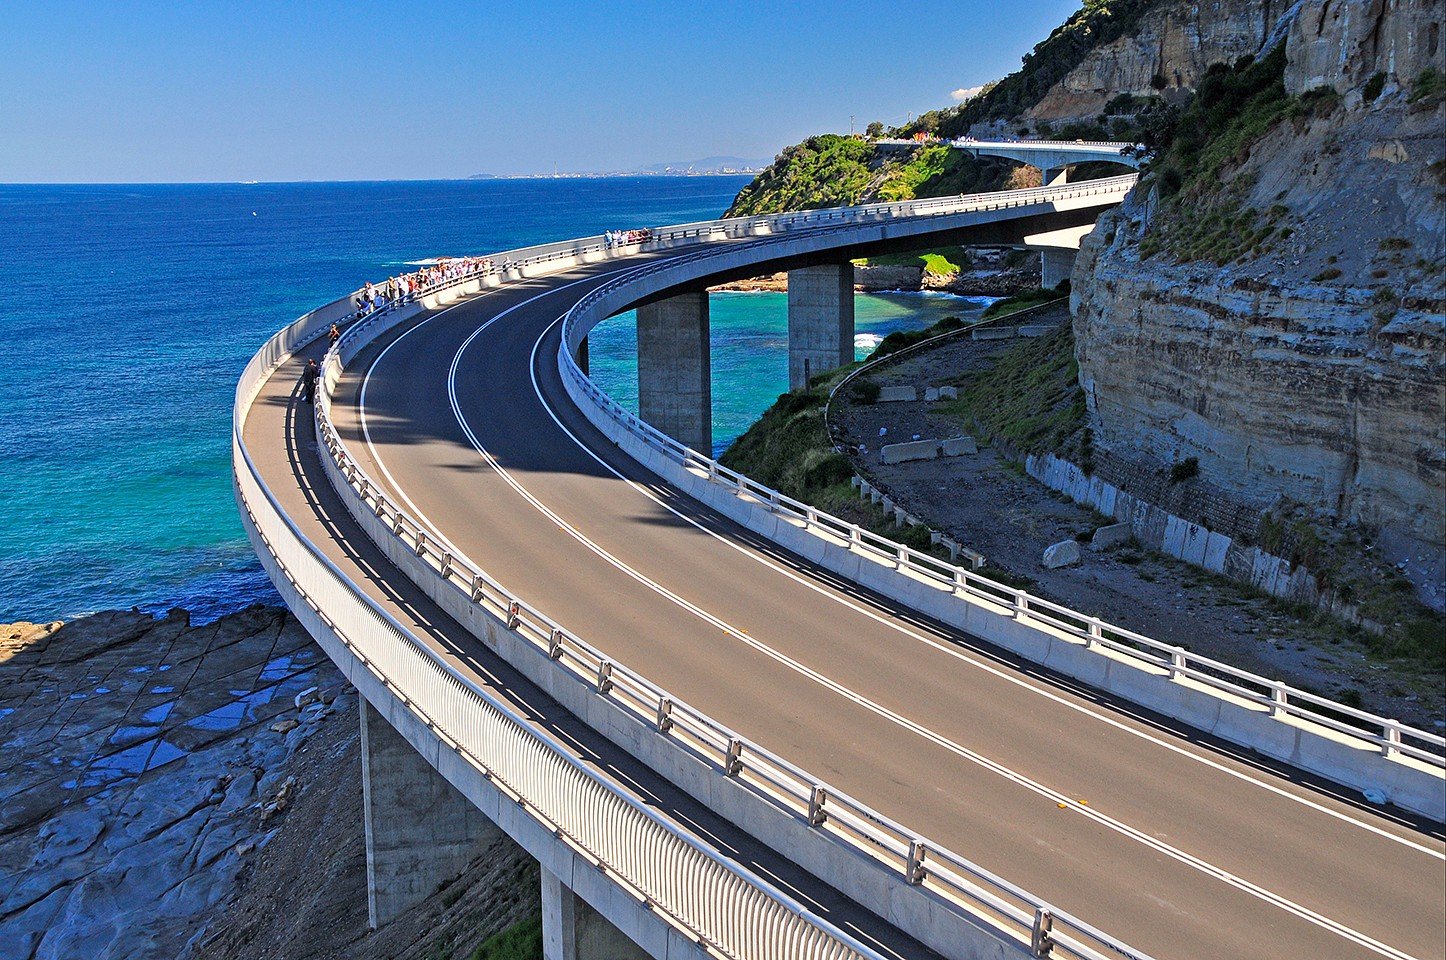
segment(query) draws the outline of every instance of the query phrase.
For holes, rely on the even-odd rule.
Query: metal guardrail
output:
[[[1035,149],[1042,150],[1078,148],[1109,149],[1123,154],[1126,150],[1136,149],[1139,145],[1126,142],[1070,140],[1040,140],[1036,139],[1024,140],[980,140],[961,137],[946,141],[948,145],[964,149],[986,149],[995,147],[1016,150],[1021,148],[1026,150]]]
[[[270,339],[248,364],[238,384],[233,424],[233,475],[239,502],[273,569],[344,645],[448,746],[465,756],[492,784],[633,897],[692,940],[725,957],[802,960],[884,960],[879,955],[763,879],[702,844],[598,774],[561,745],[447,663],[364,593],[288,518],[256,468],[244,441],[244,424],[249,407],[263,382],[293,351],[319,337],[350,304],[349,297],[305,316]],[[509,616],[522,616],[516,600],[508,600],[499,608]]]
[[[758,798],[870,857],[908,882],[929,889],[1003,938],[1045,956],[1101,960],[1120,957],[1150,959],[1110,936],[909,829],[743,737],[603,653],[446,548],[442,536],[394,503],[345,447],[330,417],[330,398],[324,389],[316,406],[316,434],[344,485],[343,494],[352,496],[440,578],[495,617],[573,677],[710,766],[718,776],[732,778]],[[1120,190],[1133,176],[1082,184],[944,199],[720,221],[653,230],[650,246],[704,241],[719,231],[732,236],[752,236],[732,229],[765,222],[772,228],[796,226],[831,232],[892,217],[1030,206],[1046,200]],[[635,423],[686,455],[685,463],[708,464],[715,479],[761,496],[782,511],[797,509],[814,524],[842,523],[753,482],[667,438],[633,417]],[[369,340],[382,312],[351,328],[327,355],[327,366],[339,366]],[[637,268],[601,286],[600,292],[712,255],[707,249]],[[910,551],[895,544],[888,552],[875,545],[890,542],[854,527],[856,545],[908,563]],[[520,259],[533,265],[574,259],[562,250]],[[756,239],[727,249],[766,247],[791,239],[785,235]],[[631,417],[577,371],[594,397],[614,405],[618,415]],[[581,302],[596,303],[596,291]],[[467,282],[462,278],[438,289]]]
[[[562,364],[569,378],[626,428],[685,467],[692,468],[743,495],[752,496],[771,510],[801,522],[805,529],[834,538],[873,557],[920,576],[968,602],[1000,605],[1017,620],[1033,623],[1081,641],[1087,650],[1097,646],[1167,672],[1171,679],[1188,678],[1217,691],[1266,707],[1271,716],[1297,718],[1372,744],[1383,756],[1402,755],[1446,770],[1446,737],[1365,711],[1152,638],[1002,584],[854,525],[755,481],[682,444],[646,423],[605,394],[579,368],[568,350]],[[600,321],[626,301],[617,295],[628,286],[681,263],[677,260],[639,267],[593,290],[569,310],[564,320],[563,346],[577,342],[579,324]],[[1078,186],[1107,184],[1112,181],[1086,181]],[[1046,187],[1016,193],[1058,190]],[[705,251],[681,262],[711,255]]]

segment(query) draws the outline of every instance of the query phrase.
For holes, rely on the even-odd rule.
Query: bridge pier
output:
[[[472,861],[500,839],[506,839],[505,834],[434,769],[383,716],[362,699],[361,720],[365,838],[369,927],[376,930],[462,873]]]
[[[665,300],[641,306],[637,309],[637,340],[640,417],[673,438],[704,454],[711,455],[711,390],[708,292],[704,290],[678,294]]]
[[[789,389],[802,389],[811,377],[853,362],[855,320],[852,264],[846,261],[841,264],[828,264],[799,268],[788,272]]]
[[[544,865],[541,871],[541,888],[544,960],[651,960],[650,955],[618,929]]]
[[[1069,167],[1054,167],[1052,168],[1042,168],[1042,184],[1046,186],[1058,186],[1063,185],[1069,182]]]
[[[1070,279],[1076,258],[1076,251],[1067,249],[1046,249],[1041,252],[1041,287],[1052,290],[1065,280]]]

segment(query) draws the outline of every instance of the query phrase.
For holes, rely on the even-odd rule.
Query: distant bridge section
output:
[[[1069,167],[1088,162],[1112,162],[1138,169],[1143,162],[1143,152],[1134,144],[1121,142],[1065,141],[1044,141],[980,140],[965,137],[946,142],[949,146],[966,152],[976,157],[998,157],[1028,164],[1040,168],[1044,174],[1043,182],[1047,185],[1064,182]]]

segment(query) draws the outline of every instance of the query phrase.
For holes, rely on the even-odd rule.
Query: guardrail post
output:
[[[1103,638],[1103,630],[1101,622],[1097,620],[1091,620],[1088,626],[1085,638],[1085,649],[1087,650],[1091,648],[1095,642]]]
[[[1169,670],[1169,676],[1172,680],[1181,676],[1186,668],[1186,653],[1183,649],[1177,647],[1171,651],[1171,662]]]
[[[895,561],[895,569],[902,569],[904,565],[908,562],[907,552],[908,548],[903,546],[899,546],[896,552]]]
[[[656,714],[656,721],[657,731],[661,734],[666,734],[672,729],[674,722],[671,716],[674,701],[667,697],[660,697]]]
[[[1275,717],[1283,713],[1287,704],[1287,696],[1285,684],[1281,681],[1277,680],[1271,682],[1271,701],[1269,715]]]
[[[825,808],[827,793],[824,787],[816,784],[811,787],[808,814],[808,823],[812,826],[817,827],[823,825],[828,817]]]
[[[926,874],[926,869],[924,865],[927,849],[924,843],[918,840],[910,840],[906,870],[906,879],[909,884],[916,885],[922,883]]]
[[[556,660],[561,659],[564,633],[560,628],[556,628],[551,631],[548,646],[548,655],[551,660]]]
[[[1028,600],[1028,595],[1020,591],[1015,591],[1014,596],[1014,603],[1016,618],[1021,619],[1028,615],[1029,611]]]
[[[850,547],[862,545],[861,529],[856,524],[850,528]]]
[[[509,602],[507,613],[507,628],[510,630],[515,630],[519,627],[521,622],[520,611],[520,603],[516,600]]]
[[[741,755],[743,750],[743,741],[739,738],[734,737],[729,739],[724,760],[724,776],[733,777],[738,775],[742,769]]]
[[[1401,744],[1401,730],[1399,721],[1392,719],[1386,721],[1383,726],[1384,740],[1381,746],[1382,757],[1390,757],[1399,752]]]
[[[597,680],[597,693],[600,695],[606,695],[613,687],[612,672],[613,674],[613,663],[605,659],[600,661],[598,669]]]
[[[419,528],[416,535],[415,552],[417,556],[421,556],[425,553],[427,538],[425,532]]]
[[[967,584],[965,573],[962,568],[954,570],[952,588],[953,595],[962,595],[966,592]]]
[[[1034,957],[1043,958],[1051,956],[1054,945],[1052,937],[1053,917],[1051,908],[1044,906],[1038,906],[1036,910],[1031,936],[1031,951]]]
[[[817,524],[817,512],[812,508],[808,508],[805,512],[805,529],[809,529],[813,526]]]
[[[442,555],[442,561],[440,571],[440,575],[444,580],[449,578],[453,562],[453,557],[449,551],[444,551]]]
[[[481,602],[483,598],[483,580],[481,576],[474,574],[471,585],[470,594],[472,602],[477,603]]]

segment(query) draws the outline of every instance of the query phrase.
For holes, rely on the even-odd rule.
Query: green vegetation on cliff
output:
[[[1023,58],[1021,69],[1007,76],[973,99],[950,111],[939,111],[921,118],[922,123],[933,123],[938,134],[945,137],[960,136],[976,123],[1011,119],[1038,103],[1050,89],[1098,48],[1134,31],[1145,14],[1162,0],[1085,0],[1082,7]],[[905,136],[912,132],[918,124],[905,129]]]
[[[1263,212],[1242,203],[1252,184],[1245,177],[1230,177],[1230,171],[1246,161],[1254,144],[1277,125],[1289,119],[1301,120],[1334,109],[1339,97],[1325,89],[1294,98],[1284,89],[1285,51],[1283,42],[1261,60],[1242,59],[1234,65],[1216,64],[1208,70],[1189,105],[1172,127],[1159,130],[1149,183],[1158,189],[1163,204],[1138,248],[1143,259],[1163,250],[1182,260],[1210,260],[1220,265],[1261,255],[1293,232],[1286,220],[1286,208],[1277,206]]]
[[[883,201],[895,201],[1003,189],[1009,181],[1012,165],[1006,161],[972,158],[938,143],[914,148],[876,145],[856,137],[827,134],[810,138],[783,151],[774,162],[740,192],[726,216],[742,216]]]
[[[470,960],[542,960],[543,950],[542,919],[540,915],[535,915],[520,921],[496,934],[481,944],[471,956]]]
[[[1064,322],[1056,331],[1040,338],[1022,338],[998,357],[991,369],[958,380],[959,398],[940,405],[937,412],[956,418],[966,429],[996,444],[1004,444],[1016,454],[1051,452],[1078,462],[1088,470],[1093,460],[1092,436],[1086,424],[1085,398],[1079,380],[1072,324]],[[1041,291],[1034,295],[999,302],[1005,314],[1037,305],[1044,297],[1058,299],[1058,293]]]

